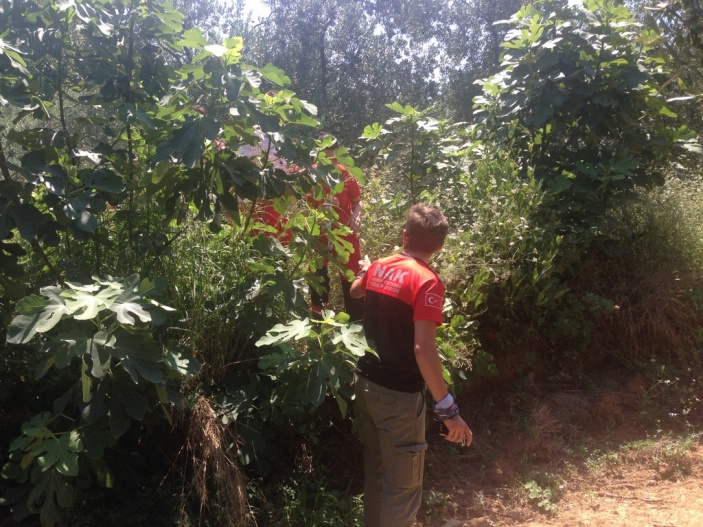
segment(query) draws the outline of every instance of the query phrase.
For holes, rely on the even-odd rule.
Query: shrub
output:
[[[14,512],[20,518],[28,513],[39,513],[43,525],[50,526],[60,522],[59,507],[68,508],[75,502],[79,489],[93,478],[100,485],[110,488],[113,484],[112,468],[105,462],[105,451],[115,446],[132,424],[165,413],[168,420],[170,403],[180,400],[175,389],[182,378],[196,372],[199,366],[178,348],[163,342],[154,327],[164,323],[169,308],[153,299],[165,288],[164,280],[148,281],[134,275],[124,279],[108,277],[90,284],[68,283],[66,288],[48,287],[20,301],[8,333],[8,343],[25,345],[36,338],[42,341],[41,353],[46,357],[36,370],[37,379],[67,368],[75,369],[74,376],[64,376],[52,410],[38,413],[22,425],[22,434],[10,444],[10,462],[3,467],[2,477],[15,480],[21,485],[11,499],[16,505]]]

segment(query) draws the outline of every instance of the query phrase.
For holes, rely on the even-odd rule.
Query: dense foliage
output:
[[[158,396],[162,404],[180,402],[161,387],[170,368],[177,375],[194,371],[192,359],[170,350],[181,343],[207,362],[209,374],[222,377],[226,372],[212,369],[254,349],[253,343],[285,312],[305,309],[303,279],[326,249],[319,244],[320,225],[328,223],[325,210],[301,213],[287,225],[296,234],[287,248],[272,239],[247,236],[257,200],[306,194],[320,181],[334,187],[339,177],[324,157],[312,167],[320,147],[303,128],[316,126],[315,108],[285,88],[290,82],[283,72],[270,65],[260,69],[242,62],[242,39],[229,37],[221,44],[209,44],[198,29],[183,30],[181,15],[164,2],[3,3],[3,134],[1,232],[5,299],[19,300],[25,290],[41,288],[39,292],[20,301],[7,338],[10,344],[40,343],[39,356],[50,355],[36,372],[40,379],[54,366],[75,371],[55,387],[60,401],[51,412],[40,411],[10,448],[14,462],[5,466],[4,474],[30,486],[10,499],[17,502],[16,515],[40,510],[43,524],[54,524],[59,518],[56,503],[65,508],[76,501],[75,479],[95,473],[98,484],[113,485],[102,461],[104,450],[124,435],[133,419],[141,421],[157,408],[147,398]],[[185,259],[172,266],[181,236],[193,242],[193,220],[207,221],[212,232],[220,232],[228,216],[229,251],[241,246],[239,268],[223,286],[224,304],[203,303],[198,289],[187,282],[198,274],[183,275]],[[194,333],[201,308],[221,316],[234,306],[235,328],[228,327],[242,338],[229,349],[201,344]],[[240,146],[257,143],[268,137],[271,147],[297,164],[304,175],[293,177],[264,158],[240,156]],[[151,295],[170,287],[169,297],[185,317],[161,332],[151,326],[157,304]],[[112,278],[134,273],[173,273],[169,279]],[[262,449],[262,441],[251,439],[241,453],[246,463],[254,446]],[[246,393],[248,404],[264,388],[263,384]],[[337,155],[354,172],[353,163],[338,149]],[[335,226],[323,227],[335,242]],[[325,378],[323,363],[311,365]],[[94,320],[89,330],[83,321]]]
[[[341,273],[350,249],[341,237],[348,232],[329,207],[311,207],[307,198],[340,188],[340,173],[323,152],[333,141],[319,131],[336,132],[366,162],[363,174],[348,148],[336,146],[335,155],[364,185],[363,251],[375,259],[398,246],[404,210],[417,200],[440,205],[453,225],[446,247],[434,262],[447,283],[446,320],[438,339],[447,378],[457,390],[481,376],[533,373],[577,375],[598,361],[646,357],[603,330],[636,316],[626,287],[658,272],[686,279],[683,288],[671,289],[682,315],[661,314],[660,321],[678,332],[629,333],[632,341],[656,354],[668,344],[667,359],[685,362],[697,349],[700,287],[694,279],[702,251],[697,221],[675,213],[696,208],[682,197],[698,187],[689,177],[699,151],[694,131],[701,118],[688,99],[699,81],[675,68],[698,56],[679,53],[684,26],[671,24],[673,3],[651,9],[646,28],[619,2],[542,0],[520,7],[521,2],[266,0],[271,15],[252,25],[243,16],[243,4],[193,3],[152,0],[0,0],[0,322],[6,334],[0,356],[2,503],[18,519],[37,514],[42,525],[90,525],[103,496],[118,500],[105,518],[123,521],[119,508],[130,504],[144,523],[218,525],[357,525],[359,505],[346,487],[318,488],[331,480],[327,464],[341,463],[333,440],[352,440],[351,387],[355,358],[368,350],[361,327],[331,310],[311,321],[307,297],[321,283],[315,271],[327,260]],[[269,205],[285,219],[276,229],[261,219],[260,209]],[[678,241],[666,234],[674,229],[685,235]]]
[[[511,20],[513,27],[505,38],[502,70],[483,85],[484,95],[476,101],[484,130],[511,150],[523,171],[533,171],[547,192],[549,213],[559,213],[565,231],[572,239],[579,235],[587,244],[593,236],[602,237],[617,228],[610,213],[619,202],[630,200],[642,189],[663,183],[662,170],[667,167],[674,147],[685,148],[699,152],[694,133],[673,119],[678,116],[671,110],[666,91],[659,90],[659,85],[673,80],[661,38],[653,29],[642,28],[624,6],[610,1],[586,1],[583,8],[566,7],[554,2],[536,2],[522,8]]]

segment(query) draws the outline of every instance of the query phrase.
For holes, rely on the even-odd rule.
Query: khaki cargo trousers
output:
[[[427,448],[425,440],[425,407],[424,392],[404,393],[382,387],[357,375],[355,383],[356,406],[360,421],[362,441],[364,448],[364,527],[412,527],[421,502],[425,452]]]

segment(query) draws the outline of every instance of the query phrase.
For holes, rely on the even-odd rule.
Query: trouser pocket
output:
[[[394,473],[393,478],[395,485],[401,488],[413,488],[421,485],[423,477],[423,469],[425,452],[427,448],[427,443],[418,443],[409,445],[398,445],[394,447],[395,455],[395,467],[390,469]]]

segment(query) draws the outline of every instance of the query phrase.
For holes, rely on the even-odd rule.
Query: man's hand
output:
[[[351,229],[354,234],[358,234],[360,230],[361,226],[361,218],[360,214],[356,214],[351,217],[347,226]]]
[[[463,446],[469,446],[472,441],[472,432],[460,415],[456,415],[455,417],[443,421],[444,426],[446,427],[448,431],[445,437],[448,441],[456,443],[462,443]]]
[[[352,230],[354,234],[358,234],[360,230],[361,226],[361,220],[362,204],[359,198],[358,200],[352,203],[352,213],[346,225]]]
[[[363,271],[363,272],[367,271],[371,264],[371,262],[367,254],[363,259],[359,261],[359,266],[360,272]]]

